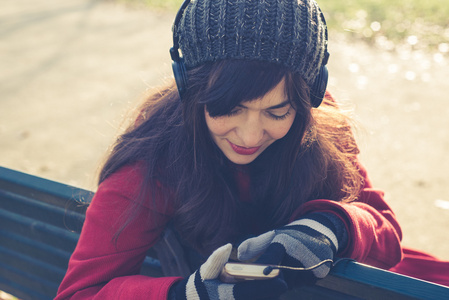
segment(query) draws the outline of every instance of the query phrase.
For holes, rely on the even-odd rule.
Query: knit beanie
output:
[[[264,61],[275,63],[285,66],[294,73],[299,73],[310,87],[313,83],[324,61],[327,48],[327,30],[325,22],[317,3],[313,0],[193,0],[187,7],[178,25],[174,28],[187,70],[208,62],[213,62],[225,59],[242,59]]]

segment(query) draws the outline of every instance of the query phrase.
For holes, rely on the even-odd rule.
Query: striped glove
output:
[[[175,284],[170,290],[168,299],[177,299],[175,300],[185,299],[189,300],[194,299],[206,300],[213,299],[246,299],[277,298],[288,289],[284,280],[280,278],[276,278],[267,280],[257,280],[245,281],[234,283],[223,283],[218,278],[224,265],[228,262],[232,249],[232,244],[227,244],[215,250],[203,265],[189,277]]]
[[[347,242],[347,234],[345,226],[342,220],[332,213],[317,212],[309,214],[283,227],[243,241],[238,248],[238,256],[239,260],[245,261],[257,259],[256,263],[265,264],[286,266],[292,268],[282,271],[285,280],[289,287],[303,283],[312,283],[318,278],[323,278],[329,273],[332,262],[339,248],[344,248]]]

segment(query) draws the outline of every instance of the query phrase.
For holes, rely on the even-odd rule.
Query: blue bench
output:
[[[0,167],[0,289],[21,299],[53,299],[60,283],[66,271],[69,258],[75,247],[83,224],[85,211],[93,195],[92,192],[9,169]],[[283,300],[299,299],[449,299],[449,288],[364,265],[351,260],[341,260],[331,271],[329,275],[312,286],[297,287],[282,296]],[[162,276],[161,267],[154,252],[149,251],[141,270],[141,274],[155,277]]]

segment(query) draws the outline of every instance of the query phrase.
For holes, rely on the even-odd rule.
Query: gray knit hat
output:
[[[327,47],[327,30],[325,22],[317,3],[313,0],[193,0],[187,7],[179,24],[175,29],[184,60],[187,70],[208,62],[212,62],[224,59],[244,59],[265,61],[278,63],[301,75],[308,85],[312,85],[324,60]]]

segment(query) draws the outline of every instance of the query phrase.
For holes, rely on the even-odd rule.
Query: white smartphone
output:
[[[279,269],[272,269],[270,273],[265,276],[264,271],[269,265],[254,264],[244,263],[226,263],[220,275],[220,280],[229,283],[233,283],[244,280],[264,280],[274,278],[279,275]]]

